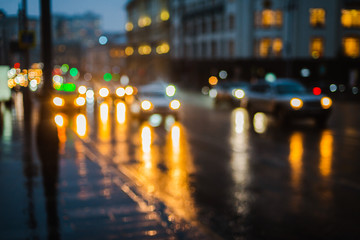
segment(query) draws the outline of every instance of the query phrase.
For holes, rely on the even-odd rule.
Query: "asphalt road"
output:
[[[105,159],[103,163],[115,168],[134,182],[144,199],[154,198],[164,203],[170,213],[224,239],[289,239],[328,238],[355,239],[360,237],[359,222],[360,178],[358,173],[360,169],[360,104],[336,102],[327,127],[319,129],[310,121],[297,122],[289,126],[280,126],[269,116],[260,113],[250,120],[246,109],[222,107],[214,109],[210,99],[197,93],[183,93],[181,94],[182,106],[179,122],[171,118],[162,119],[159,126],[159,119],[143,122],[131,118],[123,104],[100,104],[85,115],[87,128],[73,120],[72,129],[77,132],[88,151],[95,155],[94,159]]]
[[[300,121],[288,126],[281,126],[272,118],[261,113],[250,119],[246,109],[221,106],[215,109],[211,99],[198,93],[180,92],[182,103],[179,121],[169,117],[161,119],[157,117],[142,122],[131,117],[126,105],[121,102],[105,102],[89,106],[85,112],[57,113],[57,136],[51,134],[51,128],[46,121],[36,127],[37,122],[43,122],[41,115],[34,114],[35,121],[27,121],[18,103],[10,110],[3,110],[0,149],[0,189],[2,196],[0,203],[2,214],[0,218],[0,234],[10,239],[83,239],[174,239],[360,239],[359,221],[360,179],[358,172],[360,168],[360,103],[335,102],[333,112],[326,127],[318,128],[310,121]],[[32,129],[37,129],[37,136],[26,133]],[[42,162],[37,162],[36,151]]]

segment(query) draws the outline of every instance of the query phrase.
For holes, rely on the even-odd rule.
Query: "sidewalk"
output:
[[[16,102],[12,109],[2,108],[2,120],[3,126],[0,132],[0,190],[1,194],[0,203],[0,239],[129,239],[208,239],[190,225],[175,222],[161,210],[161,204],[150,203],[141,198],[121,173],[116,172],[104,165],[100,165],[93,159],[99,156],[92,156],[80,140],[71,130],[67,131],[65,145],[60,146],[59,155],[50,150],[55,148],[50,141],[41,143],[40,147],[36,146],[40,138],[35,136],[37,127],[38,114],[37,107],[33,112],[33,121],[30,127],[30,135],[23,130],[26,125],[20,103]],[[50,131],[48,127],[44,127],[45,133]]]

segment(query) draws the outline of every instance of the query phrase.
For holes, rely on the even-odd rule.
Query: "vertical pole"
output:
[[[42,60],[44,65],[43,72],[44,83],[42,92],[42,96],[49,97],[52,90],[52,38],[51,23],[50,0],[41,0],[41,48],[41,52]]]

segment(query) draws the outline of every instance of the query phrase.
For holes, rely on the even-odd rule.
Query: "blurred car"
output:
[[[240,106],[241,100],[245,97],[246,91],[247,91],[249,87],[249,83],[242,81],[229,81],[227,82],[221,82],[217,84],[214,88],[210,90],[210,97],[214,98],[214,102],[215,106],[217,106],[224,103],[230,104],[232,106]]]
[[[75,91],[66,91],[56,90],[52,97],[52,104],[55,110],[64,111],[83,110],[86,106],[86,97],[79,94]]]
[[[293,79],[278,79],[272,82],[260,81],[251,85],[248,93],[244,98],[242,106],[246,107],[251,115],[257,112],[262,112],[274,115],[280,123],[285,123],[289,120],[300,118],[313,118],[318,125],[323,125],[327,120],[331,112],[332,106],[332,100],[328,97],[322,94],[318,94],[316,95],[307,91],[305,87],[299,82]]]
[[[178,111],[181,104],[179,100],[175,99],[175,93],[176,89],[173,85],[169,85],[165,83],[161,82],[156,82],[145,85],[138,87],[138,92],[130,106],[130,111],[132,115],[141,118],[139,119],[144,119],[148,118],[151,114],[172,115],[176,118],[178,118]]]

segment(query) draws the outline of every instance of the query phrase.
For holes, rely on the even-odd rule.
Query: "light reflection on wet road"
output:
[[[107,165],[113,165],[135,182],[144,195],[157,198],[163,202],[173,214],[189,221],[202,224],[226,239],[236,239],[242,237],[251,239],[264,238],[290,238],[294,239],[313,238],[355,238],[360,236],[356,222],[360,222],[359,212],[360,188],[359,170],[360,142],[359,115],[353,113],[359,110],[359,105],[347,105],[343,108],[336,108],[327,128],[318,129],[308,122],[286,127],[277,126],[273,119],[262,113],[258,113],[250,120],[246,109],[215,109],[189,100],[183,104],[180,121],[170,120],[157,127],[150,121],[142,122],[130,117],[125,104],[120,101],[114,103],[106,102],[96,105],[93,112],[71,116],[59,114],[58,131],[60,142],[60,152],[64,154],[64,146],[67,140],[65,129],[69,125],[80,138],[73,140],[78,153],[79,175],[86,176],[86,169],[82,167],[82,145],[95,149],[110,162],[99,162],[104,174],[104,196],[111,196],[110,182]],[[87,196],[85,191],[81,197]]]

